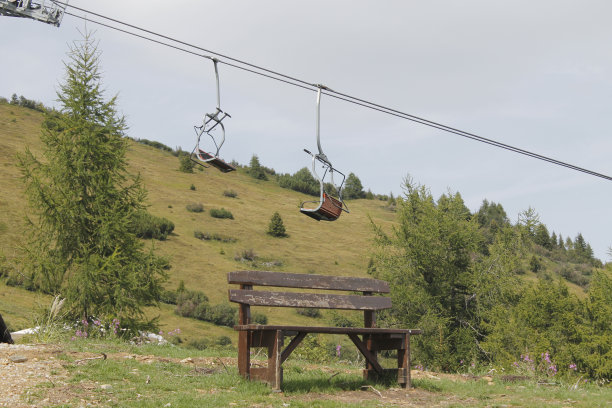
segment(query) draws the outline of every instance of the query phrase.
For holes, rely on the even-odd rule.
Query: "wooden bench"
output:
[[[238,271],[228,273],[228,283],[240,285],[240,289],[229,289],[229,300],[240,304],[239,313],[239,324],[234,327],[239,332],[238,353],[238,370],[244,378],[260,380],[269,383],[275,391],[280,391],[283,377],[282,364],[308,333],[346,334],[366,359],[366,366],[363,372],[364,379],[374,380],[394,375],[402,387],[410,387],[410,335],[421,334],[421,329],[388,329],[376,327],[376,311],[391,308],[391,298],[372,295],[380,293],[390,293],[388,282],[366,278],[345,277],[254,271]],[[349,328],[251,324],[250,306],[256,306],[358,310],[364,312],[364,328]],[[301,292],[286,292],[253,290],[253,286],[263,286],[340,291],[362,292],[362,295]],[[378,360],[377,353],[382,350],[397,350],[398,369],[383,369]],[[251,367],[250,354],[253,347],[267,348],[268,356],[267,367]],[[284,347],[285,337],[292,337],[288,344]]]

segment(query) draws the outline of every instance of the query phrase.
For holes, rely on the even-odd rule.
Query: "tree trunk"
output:
[[[9,331],[3,319],[1,313],[0,316],[0,343],[7,343],[12,344],[14,343],[12,339]]]

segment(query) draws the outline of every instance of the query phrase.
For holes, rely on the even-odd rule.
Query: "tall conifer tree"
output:
[[[105,100],[102,88],[97,44],[87,31],[81,41],[75,41],[69,51],[65,78],[57,94],[61,109],[47,114],[43,124],[41,137],[42,159],[36,158],[29,149],[19,158],[29,201],[34,216],[30,220],[32,234],[27,254],[29,284],[45,292],[66,296],[73,316],[80,318],[120,318],[122,326],[138,327],[144,320],[142,307],[157,303],[165,275],[164,268],[166,261],[143,249],[143,244],[128,228],[136,211],[143,209],[146,192],[139,177],[130,175],[127,171],[126,153],[129,142],[123,136],[126,129],[124,119],[116,113],[116,97]]]

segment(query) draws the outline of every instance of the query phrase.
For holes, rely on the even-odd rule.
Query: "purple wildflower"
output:
[[[569,369],[576,371],[577,369],[577,368],[576,364],[573,363],[569,365]]]
[[[341,346],[339,343],[336,347],[336,354],[339,359],[340,356]]]

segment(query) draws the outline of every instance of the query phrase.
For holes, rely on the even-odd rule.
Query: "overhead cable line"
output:
[[[316,93],[321,85],[316,84],[251,63],[211,50],[195,45],[97,13],[66,3],[56,2],[63,5],[106,20],[194,49],[205,52],[212,55],[208,55],[140,34],[92,19],[67,12],[65,14],[81,19],[136,37],[200,57],[213,60],[213,55],[231,61],[218,60],[219,63],[254,74],[312,91]],[[611,181],[612,177],[523,149],[500,142],[401,111],[328,88],[324,87],[322,93],[331,97],[376,111],[407,120],[473,140],[573,170]]]

